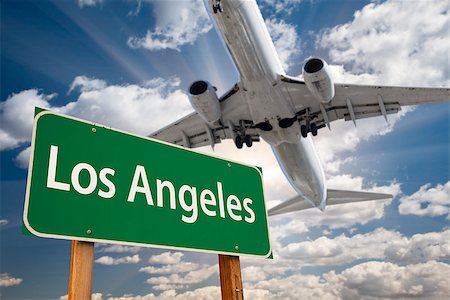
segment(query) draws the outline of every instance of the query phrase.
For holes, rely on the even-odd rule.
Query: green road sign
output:
[[[107,127],[47,111],[37,114],[34,122],[32,146],[24,213],[24,224],[32,234],[42,237],[193,250],[236,255],[269,256],[271,252],[261,173],[258,168],[240,164],[150,139],[115,130]]]

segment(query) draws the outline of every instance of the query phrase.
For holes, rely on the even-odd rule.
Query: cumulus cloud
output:
[[[178,274],[173,274],[168,276],[152,277],[147,280],[147,283],[151,284],[155,290],[161,290],[176,289],[185,288],[190,285],[198,284],[206,280],[214,274],[218,273],[218,265],[212,265],[214,266],[204,267],[196,270],[190,271],[182,275]]]
[[[189,291],[178,294],[175,290],[168,290],[163,292],[157,296],[152,293],[145,295],[139,295],[135,296],[131,295],[126,295],[119,297],[108,297],[107,300],[162,300],[166,299],[183,300],[215,300],[220,298],[220,287],[214,286],[208,286]]]
[[[118,258],[114,258],[110,256],[103,256],[95,260],[96,263],[104,265],[110,265],[129,264],[136,264],[140,262],[140,258],[138,254],[131,256],[127,256]]]
[[[149,262],[149,263],[158,264],[179,264],[184,254],[180,252],[165,252],[158,255],[154,255],[150,257]]]
[[[103,300],[104,298],[103,299],[103,294],[101,293],[93,293],[91,297],[91,300]],[[68,295],[64,295],[59,298],[59,300],[68,300]]]
[[[415,263],[424,262],[428,260],[438,260],[447,261],[450,257],[450,230],[448,229],[442,232],[433,232],[422,234],[416,234],[409,238],[404,238],[391,241],[388,245],[384,252],[387,260],[399,264]]]
[[[356,128],[352,122],[346,122],[343,120],[339,120],[331,124],[331,130],[324,129],[318,136],[314,138],[315,144],[321,160],[324,165],[326,173],[331,174],[338,174],[341,166],[351,160],[351,156],[357,149],[357,147],[361,142],[366,141],[378,136],[382,136],[392,132],[397,122],[413,109],[412,107],[405,107],[397,114],[388,116],[388,124],[383,117],[378,117],[356,121]]]
[[[57,96],[54,94],[46,95],[35,89],[28,90],[25,90],[19,93],[10,95],[5,101],[0,102],[0,150],[6,150],[13,149],[24,143],[29,142],[31,138],[31,130],[33,122],[34,108],[35,107],[49,108],[51,100]]]
[[[415,235],[410,238],[404,236],[398,232],[380,228],[372,232],[364,234],[359,234],[349,237],[343,234],[335,238],[321,237],[313,241],[305,241],[297,243],[291,243],[280,249],[277,253],[284,258],[293,259],[305,265],[339,265],[363,259],[378,259],[391,261],[400,264],[406,264],[424,262],[432,260],[445,260],[450,258],[450,230]]]
[[[7,273],[1,273],[0,276],[0,287],[8,287],[17,285],[21,284],[23,280],[20,278],[16,278],[12,277]]]
[[[78,88],[83,92],[93,91],[105,88],[107,85],[105,81],[99,79],[91,78],[90,78],[86,76],[77,76],[73,81],[71,85],[68,93],[72,92],[73,91],[77,88]]]
[[[97,243],[95,244],[96,250],[96,252],[101,253],[135,253],[139,252],[142,248],[141,247],[133,246],[118,245],[102,244]]]
[[[371,261],[349,268],[338,274],[333,271],[326,273],[322,276],[296,274],[288,276],[278,276],[270,279],[248,284],[247,289],[256,289],[266,292],[267,299],[298,299],[298,295],[302,295],[302,298],[321,299],[364,299],[397,298],[440,299],[445,298],[449,291],[447,282],[450,271],[450,265],[433,261],[425,263],[404,266],[388,263]]]
[[[154,267],[155,266],[150,266],[144,267],[139,269],[140,272],[144,272],[150,274],[165,274],[184,273],[192,271],[197,270],[202,267],[199,264],[190,262],[179,262],[181,263],[174,264],[170,264],[162,266]]]
[[[14,160],[17,166],[21,168],[28,168],[31,151],[31,146],[26,148],[20,152]]]
[[[352,21],[326,30],[319,36],[317,43],[320,51],[328,51],[331,75],[335,82],[340,82],[364,84],[410,85],[427,86],[450,86],[450,67],[447,60],[447,54],[450,50],[450,46],[447,42],[450,23],[449,4],[441,1],[387,1],[380,4],[372,3],[356,12]],[[318,151],[327,173],[336,174],[340,171],[340,167],[348,161],[351,154],[361,142],[377,136],[381,136],[391,132],[396,124],[413,107],[406,107],[398,114],[388,116],[389,125],[380,117],[357,121],[357,129],[351,122],[337,121],[331,124],[332,131],[323,130],[315,139]]]
[[[35,106],[97,122],[102,124],[134,133],[146,135],[168,123],[188,113],[192,110],[186,94],[178,88],[180,81],[176,78],[171,78],[167,80],[156,78],[141,85],[107,85],[104,81],[83,76],[77,76],[71,86],[71,90],[78,88],[80,93],[77,99],[63,106],[52,106],[50,100],[57,96],[53,94],[47,95],[36,89],[26,90],[19,93],[10,95],[6,100],[0,103],[0,150],[13,149],[30,142],[34,111]],[[16,159],[17,164],[24,167],[28,166],[30,149],[25,149]]]
[[[150,1],[153,6],[153,11],[156,21],[156,27],[152,30],[148,30],[144,36],[133,36],[128,39],[128,45],[132,48],[142,48],[154,51],[158,50],[169,49],[180,51],[181,46],[194,43],[199,36],[208,32],[212,28],[212,24],[201,0],[193,1]]]
[[[264,0],[263,3],[272,13],[273,11],[278,14],[280,13],[291,14],[293,11],[303,0]]]
[[[433,261],[425,263],[405,266],[399,266],[393,263],[379,262],[367,262],[348,269],[337,275],[331,272],[324,276],[327,281],[338,287],[340,296],[345,299],[357,299],[396,298],[407,298],[412,297],[422,299],[442,299],[447,297],[450,291],[448,283],[448,279],[450,275],[450,265]]]
[[[282,240],[288,237],[294,237],[297,235],[308,232],[308,228],[304,222],[298,219],[288,219],[288,221],[281,224],[275,225],[270,226],[270,234],[272,245],[276,250],[281,246]]]
[[[424,299],[445,299],[449,293],[448,279],[450,275],[450,265],[434,261],[404,266],[400,266],[394,263],[370,261],[349,268],[339,273],[333,271],[326,273],[321,276],[313,275],[292,274],[287,276],[275,276],[269,279],[244,282],[244,298],[251,299],[298,299],[300,294],[302,298],[309,299],[403,299],[407,298]],[[207,286],[178,294],[175,290],[167,290],[158,295],[150,294],[141,296],[125,295],[121,297],[108,297],[107,300],[146,300],[169,299],[195,299],[210,300],[220,298],[220,286]]]
[[[154,255],[150,257],[149,261],[152,265],[140,268],[139,271],[154,275],[164,275],[162,276],[153,276],[148,279],[147,283],[151,284],[153,289],[163,291],[185,289],[192,285],[201,283],[210,277],[218,271],[218,265],[208,265],[182,261],[184,254],[180,252],[165,252],[158,255]]]
[[[329,50],[329,55],[333,63],[342,64],[354,74],[361,74],[366,77],[376,79],[367,74],[377,75],[376,82],[394,85],[415,85],[448,86],[450,82],[450,68],[448,61],[449,44],[448,39],[448,29],[450,25],[450,4],[445,1],[387,1],[382,3],[371,3],[355,13],[352,21],[332,28],[325,31],[317,41],[321,48]]]
[[[409,196],[404,196],[400,198],[399,212],[403,215],[412,215],[433,217],[438,216],[443,216],[447,215],[447,219],[450,219],[450,181],[443,185],[439,184],[435,187],[432,187],[431,184],[427,184],[420,187],[420,190]]]
[[[89,6],[92,7],[97,5],[103,3],[104,0],[77,0],[79,7],[82,8],[85,6]]]
[[[265,23],[273,41],[281,63],[285,70],[289,70],[289,68],[293,66],[294,60],[297,56],[301,54],[298,36],[295,25],[289,24],[282,20],[274,19],[267,19]]]

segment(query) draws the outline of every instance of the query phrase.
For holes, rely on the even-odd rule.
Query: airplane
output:
[[[197,80],[189,86],[189,100],[195,111],[148,136],[185,147],[191,148],[209,145],[213,146],[225,139],[233,139],[237,148],[250,147],[261,138],[270,145],[284,174],[298,195],[268,210],[269,216],[292,212],[317,207],[323,211],[327,205],[373,200],[392,199],[392,195],[387,194],[327,189],[324,172],[310,135],[317,136],[319,130],[326,127],[331,128],[330,124],[334,121],[340,119],[351,121],[356,125],[356,120],[378,116],[382,116],[387,120],[387,115],[397,113],[402,106],[450,100],[450,88],[430,88],[378,86],[333,83],[326,61],[318,57],[309,58],[303,66],[303,79],[287,75],[283,69],[259,8],[255,0],[203,0],[208,12],[216,28],[228,49],[241,77],[233,88],[220,97],[216,94],[216,88],[207,80]]]

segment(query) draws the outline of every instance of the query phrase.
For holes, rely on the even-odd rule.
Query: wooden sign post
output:
[[[239,256],[234,256],[224,255],[218,254],[219,262],[220,280],[222,300],[243,300],[243,290],[241,273]]]
[[[92,293],[92,277],[94,257],[94,242],[72,241],[72,245],[70,269],[70,274],[68,290],[68,300],[80,300],[91,299]]]

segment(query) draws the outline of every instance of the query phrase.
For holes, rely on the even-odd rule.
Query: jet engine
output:
[[[331,101],[335,94],[334,84],[329,74],[328,67],[327,63],[323,60],[319,58],[310,58],[306,63],[303,68],[303,76],[307,87],[313,96],[319,101],[323,103],[327,103]]]
[[[207,81],[196,81],[192,83],[189,89],[189,100],[192,106],[202,119],[206,122],[211,125],[218,121],[221,116],[221,111],[219,99],[218,99],[215,88]]]

